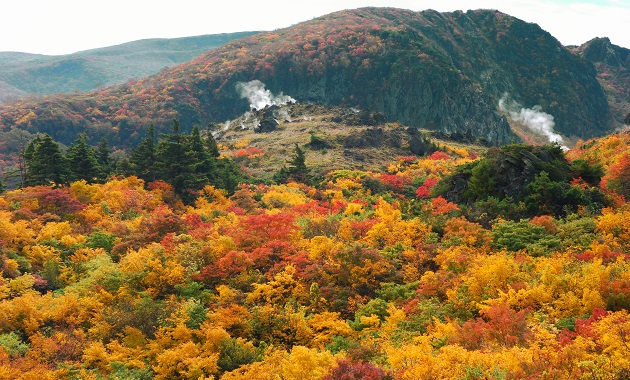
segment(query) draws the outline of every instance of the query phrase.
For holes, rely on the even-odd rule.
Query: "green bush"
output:
[[[23,342],[18,334],[14,332],[9,333],[0,335],[0,346],[11,356],[24,356],[28,352],[30,348],[29,344]]]
[[[498,223],[493,226],[492,233],[494,240],[494,247],[501,249],[506,249],[509,251],[517,251],[525,249],[533,256],[545,256],[562,246],[560,239],[548,232],[544,227],[532,224],[527,220],[522,220],[518,222],[508,221]]]
[[[452,202],[467,206],[470,218],[486,224],[497,216],[513,220],[540,215],[564,216],[577,211],[582,206],[595,213],[608,203],[597,187],[603,172],[600,166],[591,166],[583,160],[577,160],[573,163],[569,163],[559,145],[531,146],[517,144],[490,149],[484,158],[462,166],[451,175],[446,177],[435,186],[433,192],[434,196],[440,195]],[[585,186],[575,186],[571,182],[578,178],[585,182]]]

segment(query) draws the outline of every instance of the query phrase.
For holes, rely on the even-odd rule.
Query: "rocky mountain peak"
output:
[[[630,67],[630,49],[626,49],[612,44],[609,38],[605,37],[597,37],[585,43],[578,48],[578,51],[588,60],[594,63],[604,63],[610,66],[617,67]]]

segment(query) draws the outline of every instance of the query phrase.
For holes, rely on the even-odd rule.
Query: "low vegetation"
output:
[[[230,192],[217,188],[209,177],[202,186],[181,191],[171,177],[110,176],[107,180],[78,178],[65,184],[37,184],[3,192],[0,201],[0,372],[2,378],[133,379],[327,379],[516,378],[624,378],[630,371],[626,342],[630,331],[630,264],[630,214],[625,200],[627,133],[581,144],[566,155],[557,147],[508,146],[482,155],[461,146],[441,143],[440,149],[424,156],[399,156],[384,170],[333,170],[318,179],[309,176],[308,150],[295,144],[280,183],[242,180]],[[557,188],[576,197],[561,198],[566,208],[546,207],[546,190]],[[192,147],[195,137],[174,132],[157,138],[156,147],[180,139]],[[509,165],[532,164],[511,186],[504,179],[519,171],[498,170]],[[482,218],[480,202],[503,204]],[[152,141],[148,136],[134,152],[137,158]],[[450,185],[461,177],[462,187]]]

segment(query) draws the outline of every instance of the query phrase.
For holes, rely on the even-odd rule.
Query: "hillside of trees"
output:
[[[383,114],[388,121],[419,128],[464,134],[468,133],[496,144],[507,144],[520,139],[511,131],[507,117],[497,112],[497,103],[506,94],[526,108],[540,106],[542,111],[554,116],[556,132],[568,137],[585,138],[604,135],[615,129],[607,100],[592,63],[571,52],[540,27],[494,10],[440,13],[432,10],[417,12],[392,8],[362,8],[337,12],[286,28],[235,40],[185,63],[162,71],[154,76],[91,92],[26,99],[0,107],[0,143],[5,142],[8,153],[20,150],[9,142],[16,140],[19,134],[47,133],[56,140],[67,145],[80,133],[86,133],[89,142],[94,143],[107,136],[111,145],[121,149],[137,144],[151,122],[159,132],[168,132],[172,118],[177,118],[183,126],[200,125],[232,119],[249,110],[249,103],[235,90],[238,83],[260,80],[275,94],[282,92],[301,102],[315,102],[328,105],[353,107]]]
[[[205,133],[203,137],[198,127],[194,126],[189,136],[180,132],[178,120],[173,120],[172,133],[157,136],[154,127],[150,126],[146,135],[136,148],[132,149],[128,157],[118,160],[113,160],[106,140],[102,140],[96,148],[86,144],[87,136],[82,134],[65,150],[47,134],[37,136],[27,144],[22,155],[22,169],[18,179],[22,186],[66,186],[73,182],[82,181],[88,183],[103,182],[112,175],[136,176],[147,183],[158,180],[163,180],[173,187],[174,193],[184,201],[191,201],[197,192],[209,183],[232,194],[245,175],[230,159],[220,157],[217,143],[211,133]]]
[[[178,38],[150,39],[129,42],[118,45],[82,51],[71,54],[51,56],[47,55],[9,52],[0,52],[0,103],[5,103],[29,96],[63,93],[86,92],[124,83],[133,78],[143,78],[157,73],[162,69],[186,62],[234,39],[251,35],[257,32],[234,33],[207,35]]]
[[[90,157],[88,162],[66,165],[64,177],[41,176],[39,152],[55,145],[55,140],[44,135],[30,144],[33,152],[25,154],[28,184],[0,194],[0,378],[127,379],[518,379],[624,379],[630,374],[627,340],[630,335],[630,212],[626,200],[630,186],[629,135],[625,133],[581,143],[566,155],[557,146],[535,147],[512,145],[482,154],[457,144],[442,144],[430,154],[395,157],[385,171],[334,170],[319,179],[311,176],[307,150],[297,144],[283,169],[277,171],[277,182],[241,177],[233,188],[215,181],[205,163],[220,166],[212,142],[197,130],[184,135],[173,122],[171,133],[145,136],[129,158],[128,173],[103,177],[98,147],[90,147],[81,136],[60,157],[70,163],[79,156]],[[166,170],[165,157],[190,157],[185,180]],[[141,164],[153,148],[157,164],[154,172]],[[556,200],[564,207],[544,207],[548,195],[566,194]],[[101,169],[86,173],[82,170],[93,166]],[[506,177],[515,180],[504,187]]]

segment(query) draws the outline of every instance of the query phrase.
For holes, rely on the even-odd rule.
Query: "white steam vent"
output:
[[[251,110],[259,110],[272,105],[280,106],[289,103],[296,103],[295,99],[287,95],[283,95],[282,91],[279,95],[272,94],[270,90],[265,89],[265,84],[258,80],[248,81],[250,82],[238,82],[236,85],[236,89],[241,98],[245,98],[249,101]]]
[[[554,132],[555,123],[554,120],[554,116],[542,111],[542,107],[538,105],[531,108],[524,108],[517,102],[509,99],[509,95],[505,94],[499,101],[498,105],[500,110],[507,113],[512,120],[523,124],[533,132],[539,135],[547,138],[550,143],[557,143],[561,145],[563,149],[569,149],[564,144],[562,136]]]

